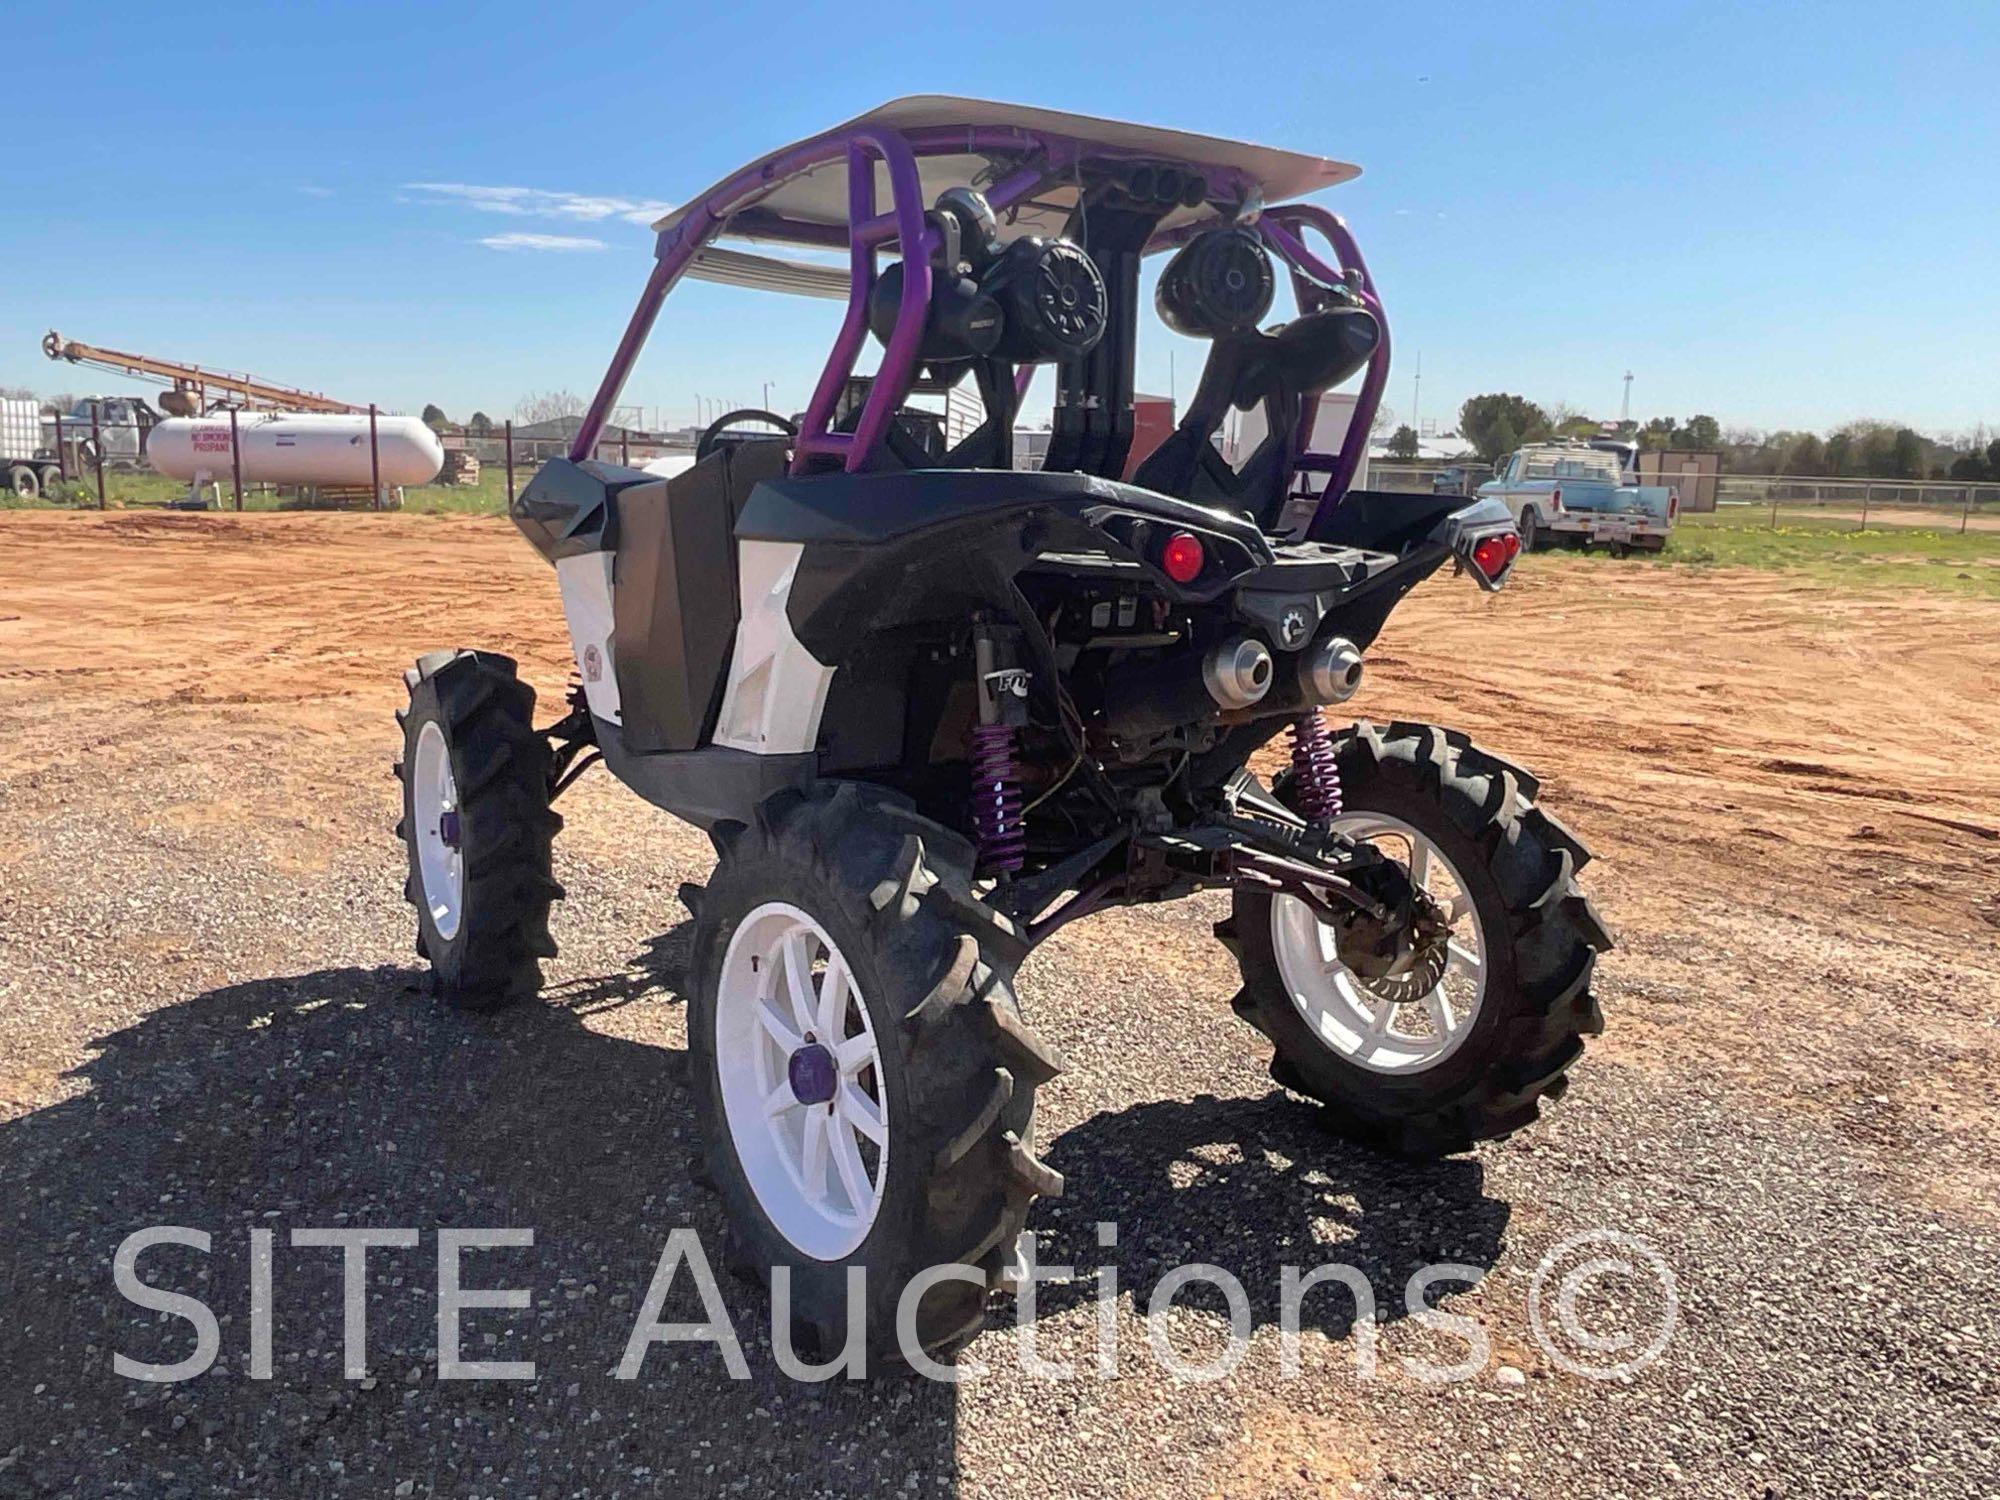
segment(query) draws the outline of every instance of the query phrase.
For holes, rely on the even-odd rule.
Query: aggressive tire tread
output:
[[[548,928],[550,905],[564,894],[552,871],[552,840],[562,821],[548,806],[549,746],[533,727],[534,689],[518,678],[515,662],[500,654],[462,650],[429,652],[403,674],[411,702],[398,716],[406,741],[396,772],[405,785],[403,814],[396,833],[410,848],[405,898],[418,908],[417,951],[431,963],[434,986],[447,1003],[468,1010],[494,1010],[537,994],[541,985],[540,961],[558,952]],[[410,830],[415,825],[409,780],[421,727],[435,720],[443,730],[454,769],[466,845],[461,927],[450,941],[435,932],[423,907],[420,868]]]
[[[1611,947],[1612,935],[1574,881],[1589,856],[1576,836],[1532,801],[1541,784],[1531,773],[1448,729],[1399,720],[1382,729],[1363,721],[1335,735],[1335,750],[1353,810],[1428,802],[1478,855],[1497,890],[1506,931],[1488,934],[1489,945],[1505,945],[1507,995],[1487,994],[1503,1012],[1474,1022],[1480,1029],[1463,1047],[1478,1048],[1447,1082],[1380,1074],[1366,1080],[1309,1035],[1291,1004],[1272,948],[1269,895],[1239,890],[1233,915],[1215,930],[1242,967],[1245,985],[1231,1003],[1237,1014],[1275,1043],[1271,1075],[1281,1086],[1321,1102],[1328,1125],[1344,1134],[1414,1157],[1468,1150],[1478,1140],[1502,1137],[1538,1119],[1542,1101],[1560,1097],[1587,1038],[1603,1031],[1604,1015],[1589,986],[1597,954]]]
[[[932,1358],[948,1356],[983,1327],[988,1291],[1002,1286],[1034,1199],[1060,1191],[1061,1177],[1032,1153],[1034,1092],[1061,1069],[1055,1054],[1021,1017],[1012,990],[1019,931],[972,894],[972,851],[962,838],[921,818],[895,794],[854,783],[825,784],[766,807],[729,843],[698,907],[689,1036],[707,1176],[725,1203],[738,1256],[764,1275],[777,1263],[791,1266],[795,1326],[817,1330],[823,1348],[837,1348],[846,1338],[846,1265],[866,1264],[870,1351],[893,1358],[896,1300],[912,1275],[935,1264],[970,1264],[983,1284],[943,1281],[924,1295],[917,1314],[917,1339]],[[892,1112],[891,1175],[870,1237],[844,1262],[822,1262],[797,1253],[758,1209],[730,1139],[716,1077],[714,1010],[724,954],[736,926],[749,911],[770,900],[794,901],[834,932],[873,1006],[885,1008],[875,1030],[903,1094]]]

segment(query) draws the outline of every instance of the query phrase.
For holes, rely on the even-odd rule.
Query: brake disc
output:
[[[1440,923],[1435,933],[1419,929],[1412,934],[1413,941],[1386,973],[1371,977],[1356,974],[1357,985],[1366,993],[1394,1004],[1405,1004],[1419,1001],[1436,989],[1444,977],[1448,963],[1449,930]],[[1435,906],[1426,899],[1425,904]]]
[[[1335,927],[1336,953],[1364,993],[1396,1005],[1415,1002],[1430,994],[1443,979],[1448,964],[1450,928],[1445,912],[1428,892],[1411,887],[1402,868],[1389,861],[1361,874],[1361,881],[1396,918],[1388,925],[1359,914]],[[1392,878],[1399,889],[1386,889]]]

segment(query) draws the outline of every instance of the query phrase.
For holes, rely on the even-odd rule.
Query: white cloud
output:
[[[303,195],[318,198],[329,198],[334,196],[334,191],[329,188],[315,184],[301,183],[294,185],[294,190]]]
[[[605,241],[595,238],[523,232],[510,232],[482,238],[477,242],[491,249],[507,251],[520,250],[565,252],[596,251],[607,248]]]
[[[675,207],[670,202],[546,190],[519,186],[423,182],[403,184],[406,191],[422,195],[415,201],[464,207],[479,211],[518,216],[554,218],[593,222],[615,219],[647,226]]]

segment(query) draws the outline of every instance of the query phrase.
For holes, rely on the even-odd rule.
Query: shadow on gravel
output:
[[[486,1018],[445,1012],[413,968],[340,968],[219,988],[103,1039],[78,1096],[0,1125],[0,1288],[0,1496],[71,1490],[167,1497],[229,1493],[368,1494],[770,1493],[789,1482],[832,1493],[955,1494],[958,1403],[951,1387],[902,1375],[860,1384],[795,1385],[774,1368],[763,1294],[719,1278],[753,1378],[734,1382],[709,1344],[655,1345],[635,1382],[612,1378],[670,1231],[692,1225],[720,1274],[723,1229],[709,1196],[688,1180],[695,1140],[681,1051],[599,1035],[579,1017],[611,1006],[674,1003],[688,940],[680,928],[657,939],[626,971],[553,990],[545,1003]],[[1038,1211],[1044,1263],[1099,1264],[1093,1222],[1117,1219],[1122,1285],[1141,1304],[1162,1269],[1182,1261],[1213,1260],[1242,1277],[1259,1321],[1275,1318],[1279,1265],[1345,1259],[1374,1278],[1381,1307],[1400,1310],[1402,1278],[1426,1259],[1492,1262],[1507,1210],[1483,1195],[1474,1162],[1416,1168],[1347,1147],[1316,1130],[1308,1111],[1278,1098],[1150,1104],[1088,1120],[1049,1146],[1071,1195]],[[466,1287],[528,1289],[531,1307],[466,1312],[462,1358],[535,1362],[534,1381],[440,1381],[437,1360],[438,1228],[533,1227],[534,1246],[466,1252]],[[164,1244],[144,1252],[143,1280],[206,1301],[220,1321],[220,1355],[207,1373],[178,1384],[146,1384],[114,1374],[112,1354],[166,1364],[195,1347],[188,1321],[135,1307],[114,1290],[112,1256],[127,1234],[153,1225],[183,1225],[212,1235],[209,1252]],[[291,1230],[346,1226],[417,1229],[418,1245],[368,1252],[367,1380],[343,1379],[342,1262],[337,1249],[292,1246]],[[273,1379],[250,1380],[249,1233],[275,1230]],[[1348,1300],[1334,1288],[1308,1301],[1307,1324],[1343,1336]],[[661,1317],[698,1322],[703,1312],[684,1269]],[[1094,1294],[1087,1281],[1043,1288],[1043,1317]],[[1004,1348],[991,1356],[994,1380],[1022,1379]]]
[[[1051,1142],[1045,1156],[1066,1178],[1065,1199],[1047,1207],[1040,1250],[1042,1264],[1078,1266],[1078,1279],[1046,1285],[1039,1294],[1037,1313],[1045,1317],[1098,1297],[1095,1266],[1116,1263],[1121,1293],[1143,1312],[1161,1275],[1183,1263],[1208,1262],[1232,1273],[1245,1287],[1254,1327],[1278,1323],[1282,1267],[1344,1263],[1364,1273],[1372,1287],[1380,1322],[1404,1316],[1404,1285],[1418,1268],[1446,1261],[1490,1269],[1499,1255],[1510,1206],[1484,1194],[1484,1168],[1469,1157],[1419,1164],[1383,1155],[1334,1136],[1319,1126],[1316,1110],[1275,1091],[1262,1099],[1220,1099],[1212,1095],[1142,1104],[1092,1117]],[[1300,1326],[1343,1340],[1353,1328],[1354,1299],[1338,1286],[1326,1286],[1303,1299]],[[1228,1308],[1220,1293],[1197,1284],[1182,1292],[1175,1305],[1210,1309],[1226,1321]],[[1118,1224],[1118,1249],[1098,1249],[1096,1223],[1109,1220]]]
[[[639,1003],[686,964],[686,933],[660,937],[632,970],[491,1018],[446,1013],[411,968],[336,969],[215,989],[102,1040],[80,1096],[0,1125],[0,1361],[0,1494],[368,1494],[768,1493],[791,1475],[829,1492],[955,1493],[956,1396],[950,1387],[908,1377],[804,1387],[785,1379],[772,1363],[764,1298],[722,1274],[722,1226],[708,1195],[688,1180],[694,1139],[681,1051],[608,1038],[581,1025],[580,1012]],[[612,1378],[670,1231],[694,1226],[714,1268],[753,1377],[734,1382],[709,1344],[654,1345],[637,1381]],[[532,1307],[464,1314],[465,1359],[535,1361],[535,1381],[439,1381],[437,1370],[438,1227],[532,1226],[534,1246],[465,1252],[466,1287],[531,1289]],[[128,1233],[160,1223],[209,1231],[211,1251],[163,1245],[145,1251],[139,1271],[150,1284],[203,1298],[220,1318],[220,1356],[209,1372],[179,1384],[145,1384],[114,1374],[112,1356],[174,1362],[195,1347],[188,1322],[135,1307],[113,1288],[112,1255]],[[368,1252],[367,1381],[342,1378],[341,1252],[289,1244],[293,1228],[353,1226],[417,1228],[419,1245]],[[275,1229],[274,1379],[249,1380],[249,1230]],[[701,1307],[683,1267],[661,1318],[700,1321]]]
[[[580,1015],[618,1008],[662,989],[678,996],[687,980],[692,957],[694,923],[690,920],[648,940],[642,953],[617,974],[580,978],[544,988],[543,999]]]

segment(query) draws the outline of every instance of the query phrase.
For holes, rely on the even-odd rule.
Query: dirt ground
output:
[[[468,643],[513,654],[550,703],[570,670],[552,575],[503,521],[446,517],[0,514],[0,1210],[9,1229],[0,1489],[209,1493],[215,1483],[361,1493],[779,1492],[1062,1495],[1990,1493],[2000,1482],[1991,1426],[2000,1338],[1988,1282],[2000,1255],[2000,614],[1989,604],[1929,594],[1847,594],[1780,575],[1531,557],[1497,597],[1441,577],[1412,596],[1372,652],[1358,716],[1443,721],[1541,773],[1545,800],[1595,851],[1583,881],[1621,938],[1599,973],[1609,1023],[1542,1127],[1456,1162],[1414,1169],[1330,1140],[1264,1078],[1257,1040],[1227,1013],[1233,981],[1201,903],[1097,918],[1060,933],[1022,974],[1024,1004],[1073,1065],[1045,1094],[1044,1141],[1070,1192],[1037,1212],[1046,1258],[1098,1263],[1093,1223],[1120,1220],[1126,1346],[1145,1349],[1131,1303],[1165,1265],[1207,1259],[1257,1279],[1253,1355],[1229,1381],[1192,1386],[1138,1363],[1118,1382],[1044,1388],[1014,1370],[999,1323],[973,1347],[995,1374],[962,1388],[798,1389],[775,1378],[752,1296],[731,1292],[759,1374],[738,1394],[703,1353],[661,1354],[636,1389],[606,1378],[669,1228],[716,1229],[713,1209],[688,1187],[677,883],[704,876],[708,845],[595,774],[568,798],[547,1014],[473,1021],[434,1013],[409,950],[389,773],[402,667],[422,649]],[[538,1223],[536,1332],[545,1376],[525,1386],[448,1388],[429,1374],[431,1271],[416,1260],[370,1311],[388,1366],[366,1388],[340,1380],[336,1258],[285,1249],[317,1301],[271,1387],[242,1379],[245,1228],[335,1223],[381,1224]],[[1311,1381],[1282,1382],[1270,1309],[1280,1261],[1340,1257],[1363,1263],[1386,1301],[1420,1261],[1469,1261],[1489,1274],[1444,1303],[1489,1329],[1493,1371],[1461,1388],[1352,1379],[1352,1324],[1309,1321]],[[1593,1226],[1645,1237],[1679,1278],[1684,1327],[1659,1365],[1621,1384],[1572,1377],[1531,1343],[1523,1292],[1544,1249]],[[153,1324],[112,1292],[109,1256],[124,1233],[160,1221],[215,1231],[210,1283],[226,1323],[219,1369],[182,1387],[140,1387],[111,1374],[109,1349],[185,1349],[185,1324]],[[1087,1276],[1045,1299],[1043,1346],[1086,1351],[1097,1325]],[[1458,1347],[1406,1319],[1383,1327],[1387,1355]]]

